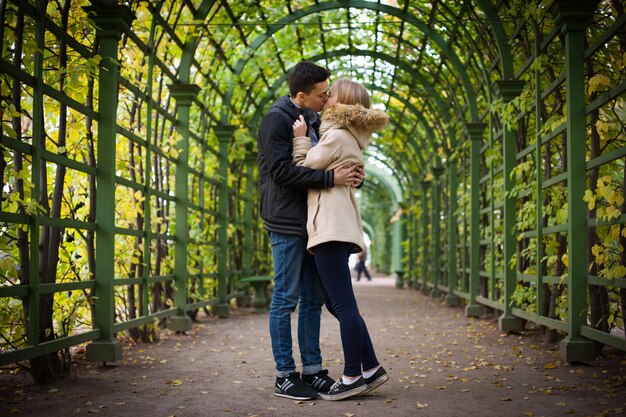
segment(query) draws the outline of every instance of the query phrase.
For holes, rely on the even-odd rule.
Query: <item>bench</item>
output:
[[[262,313],[268,311],[271,300],[267,290],[268,284],[272,282],[273,278],[272,276],[259,275],[257,276],[253,276],[242,278],[239,282],[248,284],[254,289],[254,296],[252,301],[253,313]]]

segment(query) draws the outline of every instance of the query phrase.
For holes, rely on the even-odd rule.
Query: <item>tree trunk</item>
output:
[[[94,281],[96,273],[95,250],[95,230],[88,230],[86,240],[88,263],[89,279]],[[89,202],[89,206],[87,220],[90,224],[95,224],[96,220],[96,205],[97,201],[96,186],[96,176],[89,173],[89,190],[88,194]],[[90,166],[95,168],[97,164],[95,153],[95,142],[93,132],[93,122],[90,116],[86,116],[86,130],[88,150],[87,163]],[[94,81],[90,76],[88,83],[88,89],[86,99],[86,106],[93,111]],[[92,295],[91,291],[87,296],[89,301],[91,316],[91,322],[95,324],[95,304],[93,301]],[[93,49],[97,53],[99,49],[99,43],[97,39]]]
[[[40,269],[40,284],[55,284],[59,259],[59,252],[61,241],[61,229],[57,227],[50,227],[42,226],[39,247]],[[39,198],[39,202],[44,208],[49,209],[49,218],[60,219],[64,191],[66,170],[65,166],[57,163],[56,168],[51,207],[48,207],[48,193],[46,161],[40,160],[41,180]],[[32,372],[36,380],[46,381],[60,377],[67,372],[67,365],[58,351],[31,359]],[[56,334],[53,326],[54,312],[54,294],[49,294],[41,297],[39,301],[39,343],[56,339]],[[67,122],[67,105],[59,102],[59,119],[57,145],[61,148],[66,146]],[[67,65],[67,49],[65,39],[61,38],[59,42],[59,68],[66,69]],[[67,31],[71,0],[66,0],[61,11],[61,27]],[[46,134],[44,127],[44,120],[34,121],[33,129],[41,129],[41,148],[45,150]],[[65,71],[62,71],[59,77],[59,90],[63,90],[67,76]]]
[[[5,172],[7,165],[5,158],[5,154],[6,148],[2,145],[0,145],[0,190],[5,190]],[[4,57],[4,25],[0,23],[0,54]],[[6,0],[0,0],[0,22],[4,22],[5,15],[7,2]],[[3,129],[3,125],[4,124],[0,123],[0,136],[4,135]],[[4,202],[4,193],[0,192],[0,203]]]

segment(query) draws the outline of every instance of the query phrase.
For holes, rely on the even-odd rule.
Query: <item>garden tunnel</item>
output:
[[[87,359],[112,362],[121,358],[120,334],[151,341],[162,324],[180,332],[192,327],[191,315],[201,307],[226,318],[233,298],[246,293],[241,278],[271,274],[270,251],[256,208],[256,130],[260,119],[276,98],[287,93],[286,75],[300,60],[310,60],[331,69],[333,79],[348,77],[364,84],[372,93],[374,106],[390,114],[391,125],[375,136],[366,154],[368,176],[359,196],[363,218],[376,242],[372,261],[383,272],[397,275],[397,285],[441,297],[473,318],[487,308],[499,311],[499,329],[516,332],[529,321],[542,326],[548,339],[560,340],[561,357],[568,361],[592,361],[604,343],[626,351],[623,328],[626,303],[625,157],[626,17],[622,0],[537,1],[505,0],[301,0],[279,1],[154,0],[150,1],[0,0],[2,129],[0,133],[2,193],[0,200],[0,364],[28,361],[35,379],[42,380],[63,367],[62,350],[87,343]]]

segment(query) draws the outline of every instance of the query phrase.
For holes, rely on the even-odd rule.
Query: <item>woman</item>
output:
[[[320,190],[309,190],[307,227],[308,237],[307,249],[313,254],[325,291],[326,308],[339,320],[344,357],[344,370],[342,378],[338,379],[328,393],[320,394],[321,399],[338,400],[368,393],[388,380],[389,376],[377,360],[366,325],[359,312],[352,287],[348,258],[351,253],[357,253],[365,249],[360,212],[354,193],[356,183],[351,186],[341,186]],[[379,110],[370,109],[371,104],[369,93],[361,84],[345,79],[339,79],[330,90],[328,99],[323,109],[319,143],[312,148],[310,139],[306,135],[306,123],[302,117],[294,123],[294,163],[316,169],[330,170],[349,161],[364,164],[363,151],[369,144],[373,131],[382,129],[389,121],[389,116]]]

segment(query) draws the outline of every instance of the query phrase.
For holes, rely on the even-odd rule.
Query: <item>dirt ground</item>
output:
[[[44,386],[35,386],[26,372],[0,371],[0,416],[22,415],[55,417],[76,415],[168,417],[173,416],[243,417],[320,416],[328,417],[433,416],[441,417],[464,416],[623,416],[626,403],[626,353],[605,347],[603,356],[591,364],[572,365],[559,361],[556,346],[543,344],[538,329],[527,329],[521,334],[500,334],[495,316],[466,319],[461,308],[448,308],[440,302],[411,289],[395,290],[392,279],[379,277],[370,282],[354,283],[357,297],[380,360],[391,376],[391,380],[369,395],[337,402],[317,401],[295,401],[273,396],[274,373],[268,330],[268,314],[252,315],[248,309],[238,309],[226,320],[201,315],[191,331],[184,335],[165,332],[158,343],[124,346],[124,359],[111,366],[87,362],[77,355],[70,377]],[[334,378],[341,374],[343,359],[337,322],[324,312],[321,341],[325,364]]]

